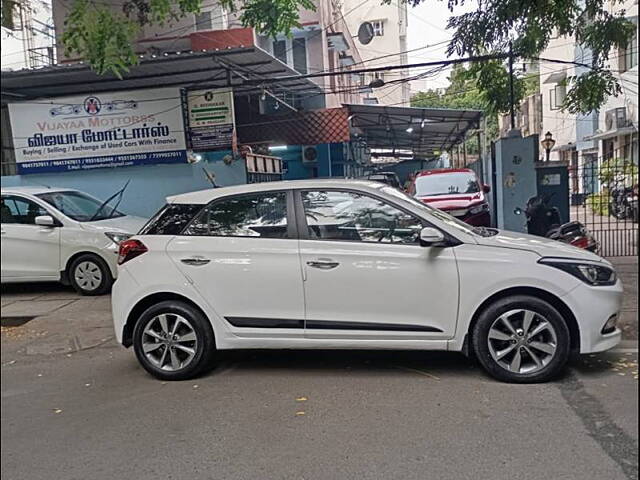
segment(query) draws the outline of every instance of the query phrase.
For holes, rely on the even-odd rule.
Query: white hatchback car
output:
[[[60,281],[71,284],[79,293],[86,295],[98,295],[108,291],[117,273],[116,262],[119,242],[137,232],[145,223],[145,219],[123,214],[108,202],[103,202],[85,193],[76,190],[41,187],[13,187],[2,189],[0,203],[2,252],[1,257],[1,283]]]
[[[117,340],[128,347],[132,345],[144,369],[160,379],[185,379],[201,373],[211,364],[216,349],[268,348],[373,349],[411,349],[473,352],[487,371],[500,380],[525,383],[549,380],[563,368],[571,351],[586,353],[608,350],[619,342],[622,334],[616,325],[623,289],[610,263],[590,252],[544,238],[471,226],[378,182],[338,180],[309,180],[255,184],[215,189],[174,196],[140,233],[120,245],[118,279],[113,288],[112,305]]]

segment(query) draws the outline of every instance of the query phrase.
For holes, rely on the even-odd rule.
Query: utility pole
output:
[[[510,110],[511,130],[515,130],[515,113],[514,96],[515,98],[514,89],[514,80],[513,65],[514,61],[513,56],[512,42],[509,42],[509,58],[508,56],[509,64],[509,74],[510,96]]]

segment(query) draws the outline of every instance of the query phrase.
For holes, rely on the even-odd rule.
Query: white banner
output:
[[[217,90],[206,90],[188,91],[187,96],[190,148],[196,151],[208,151],[232,148],[234,131],[234,100],[232,90]]]
[[[18,170],[20,174],[92,169],[96,168],[145,164],[186,162],[186,148],[180,91],[176,88],[164,88],[45,99],[9,104],[9,111]]]

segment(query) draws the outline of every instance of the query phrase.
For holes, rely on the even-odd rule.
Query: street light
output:
[[[550,153],[556,142],[552,137],[552,134],[549,130],[545,135],[544,140],[541,141],[541,146],[545,149],[546,155],[546,161],[548,162],[550,159]]]

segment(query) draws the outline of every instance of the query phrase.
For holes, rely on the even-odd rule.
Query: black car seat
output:
[[[3,199],[0,203],[0,222],[3,223],[16,223],[16,220],[9,207],[5,204],[4,200]]]

